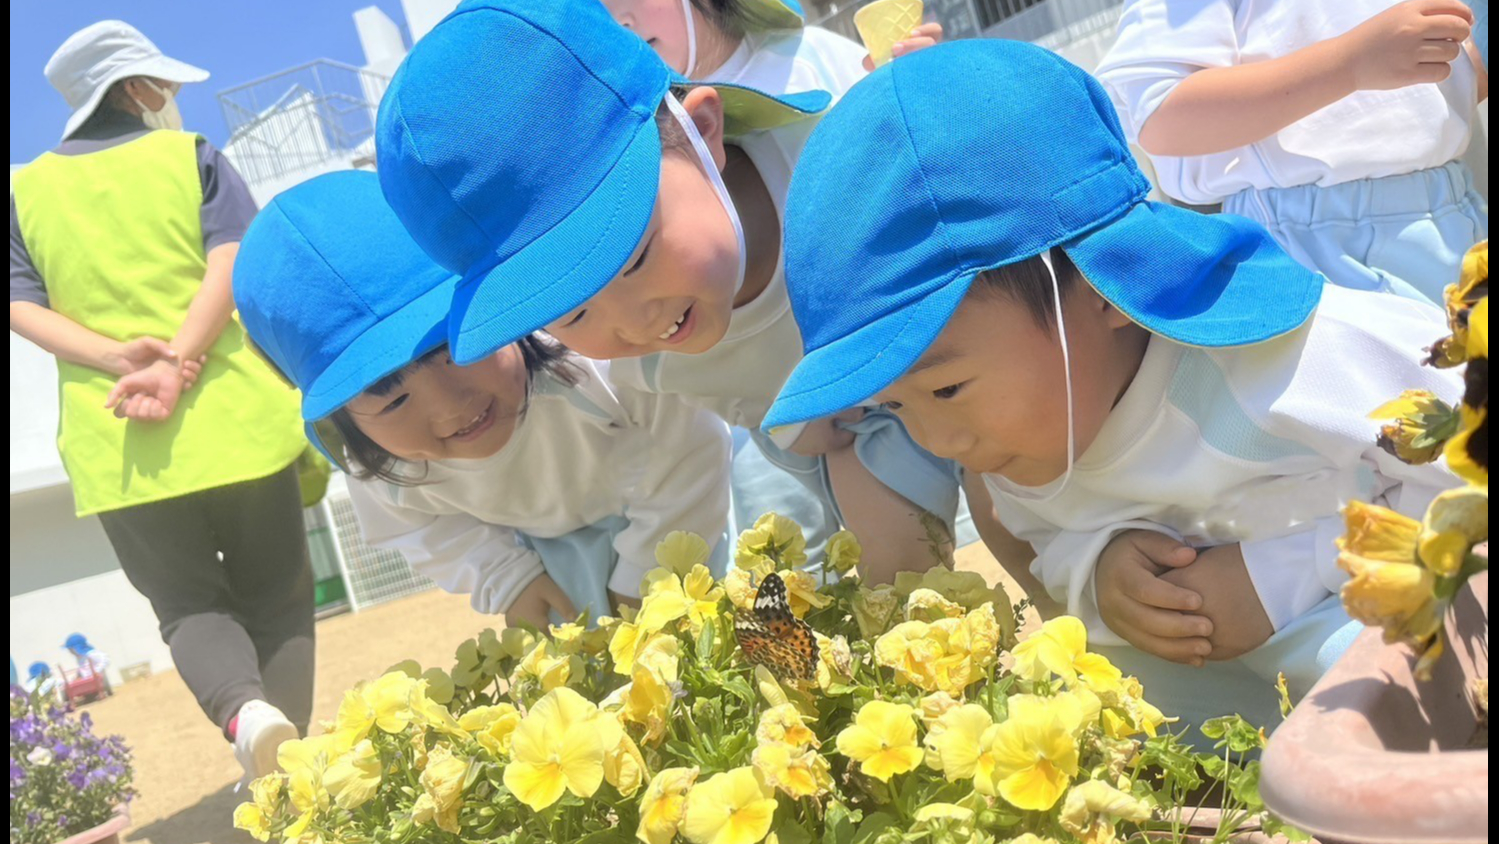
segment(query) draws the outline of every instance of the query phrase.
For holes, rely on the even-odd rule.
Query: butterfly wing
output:
[[[735,627],[736,637],[747,660],[765,666],[778,677],[784,679],[809,680],[814,679],[820,651],[811,627],[791,612],[784,581],[772,572],[765,578],[757,591],[752,618],[738,620]]]

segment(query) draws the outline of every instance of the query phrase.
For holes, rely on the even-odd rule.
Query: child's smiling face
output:
[[[653,48],[665,63],[679,73],[685,73],[689,53],[687,28],[684,16],[684,4],[679,0],[607,0],[604,4],[616,21],[639,36]],[[702,26],[702,21],[698,20],[695,24]],[[693,14],[698,14],[695,8]]]
[[[918,443],[938,457],[954,459],[970,472],[999,475],[1022,486],[1042,486],[1059,478],[1067,469],[1067,401],[1062,352],[1054,316],[1047,326],[1016,298],[987,288],[980,278],[931,347],[900,379],[874,397],[896,412]],[[1063,298],[1073,388],[1076,453],[1080,457],[1096,438],[1112,408],[1137,371],[1149,335],[1079,280]]]
[[[369,388],[343,407],[356,426],[378,446],[399,459],[410,462],[447,459],[482,459],[496,454],[511,438],[524,408],[527,390],[527,371],[520,348],[511,344],[469,366],[457,366],[444,347]]]
[[[595,296],[547,326],[546,331],[577,353],[599,360],[640,356],[657,352],[698,354],[713,348],[726,334],[734,305],[739,267],[739,246],[732,221],[692,148],[675,145],[663,148],[659,189],[654,212],[644,235],[622,270]],[[706,142],[717,168],[725,164],[722,105],[711,88],[696,88],[682,102]]]

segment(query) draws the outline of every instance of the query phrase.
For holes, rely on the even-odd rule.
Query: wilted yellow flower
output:
[[[800,526],[792,520],[774,513],[767,513],[757,520],[754,527],[741,533],[735,555],[736,566],[745,569],[752,569],[760,565],[760,557],[769,557],[779,562],[779,568],[799,569],[806,564],[805,537]]]
[[[1460,365],[1475,356],[1471,333],[1475,311],[1487,297],[1488,265],[1488,243],[1486,239],[1472,248],[1465,257],[1459,282],[1447,286],[1444,296],[1449,326],[1453,335],[1439,341],[1431,347],[1427,363],[1440,368],[1450,368]],[[1483,351],[1480,356],[1487,357],[1486,336],[1481,340]]]
[[[840,635],[830,638],[820,634],[815,634],[818,645],[819,662],[816,671],[816,680],[818,687],[826,693],[835,682],[846,684],[852,682],[852,651],[846,638]]]
[[[1151,819],[1152,811],[1148,804],[1099,780],[1088,780],[1075,786],[1068,792],[1058,816],[1062,828],[1085,841],[1100,843],[1114,840],[1114,825],[1120,820],[1142,823]]]
[[[768,708],[761,714],[756,731],[756,740],[761,744],[782,743],[802,747],[819,747],[820,743],[814,731],[807,726],[807,718],[793,704],[785,703]]]
[[[458,720],[461,728],[471,734],[478,743],[496,757],[504,757],[510,753],[510,738],[521,721],[520,712],[510,703],[502,703],[497,705],[475,707],[462,714]]]
[[[707,564],[712,550],[708,542],[700,536],[693,533],[682,531],[674,531],[667,534],[658,544],[655,550],[655,558],[658,565],[683,578],[696,566]]]
[[[536,704],[511,736],[512,760],[504,769],[504,783],[520,801],[536,812],[553,805],[567,791],[584,798],[592,797],[603,780],[604,757],[607,751],[618,746],[622,730],[614,719],[603,715],[595,706],[570,689],[563,687],[551,691]]]
[[[323,784],[337,806],[347,810],[357,809],[373,797],[381,781],[381,766],[378,754],[369,740],[362,740],[351,750],[333,761],[323,776]]]
[[[927,695],[919,700],[919,716],[923,724],[929,729],[946,713],[961,705],[961,701],[945,692],[937,692]]]
[[[584,625],[574,622],[568,622],[560,625],[549,625],[548,632],[559,653],[570,654],[582,653],[583,648],[583,636],[588,631]]]
[[[1439,576],[1448,577],[1457,575],[1474,546],[1488,540],[1488,492],[1486,487],[1467,486],[1442,492],[1430,505],[1421,528],[1418,547],[1419,557],[1426,567]]]
[[[640,808],[640,822],[636,837],[645,844],[669,844],[675,839],[685,813],[686,798],[698,775],[698,768],[665,768],[653,778],[647,789]]]
[[[859,628],[861,637],[867,640],[874,639],[887,631],[892,621],[896,619],[900,604],[900,598],[893,585],[883,584],[872,588],[860,586],[851,602],[851,611]]]
[[[1391,562],[1361,556],[1345,551],[1338,556],[1338,565],[1351,576],[1341,589],[1342,602],[1350,616],[1368,625],[1384,627],[1386,641],[1393,642],[1408,638],[1421,641],[1436,633],[1440,625],[1440,614],[1434,595],[1435,579],[1433,573],[1414,562]]]
[[[1010,717],[995,728],[990,745],[993,756],[993,787],[1000,797],[1018,808],[1037,811],[1048,811],[1063,794],[1078,771],[1078,750],[1074,735],[1074,726],[1065,722],[1055,710],[1043,707],[1011,708]],[[981,792],[983,783],[980,778],[975,784]]]
[[[770,829],[777,804],[772,790],[751,767],[741,767],[717,775],[692,787],[687,796],[685,815],[681,827],[682,834],[694,844],[754,844],[764,839]]]
[[[626,732],[620,731],[620,742],[604,756],[604,779],[622,796],[628,798],[634,795],[649,776],[646,764],[639,748]]]
[[[1111,707],[1101,713],[1104,731],[1110,738],[1121,739],[1140,733],[1153,737],[1157,735],[1159,727],[1176,719],[1167,717],[1156,707],[1145,699],[1143,688],[1136,677],[1124,677],[1121,684],[1123,693],[1111,699]]]
[[[1338,540],[1339,547],[1344,553],[1372,560],[1412,564],[1416,562],[1417,544],[1420,537],[1421,523],[1390,509],[1354,500],[1348,504],[1344,512],[1347,529],[1346,535]]]
[[[759,584],[774,570],[774,563],[768,558],[762,558],[748,568],[736,568],[730,571],[723,581],[723,587],[732,604],[738,611],[752,611]]]
[[[1117,694],[1120,690],[1121,672],[1104,657],[1087,651],[1086,628],[1080,620],[1071,616],[1061,616],[1044,623],[1041,629],[1020,642],[1014,649],[1015,673],[1023,678],[1034,682],[1047,679],[1054,674],[1069,684],[1082,683],[1098,694]]]
[[[814,748],[779,742],[763,742],[757,745],[752,755],[752,765],[760,774],[765,782],[773,788],[777,788],[794,798],[810,797],[829,792],[833,786],[828,762]]]
[[[1432,462],[1441,454],[1444,444],[1457,430],[1458,416],[1454,408],[1427,390],[1406,390],[1397,398],[1381,406],[1369,415],[1371,419],[1392,421],[1382,427],[1377,442],[1380,448],[1407,463],[1419,465]]]
[[[935,590],[924,588],[918,588],[911,593],[906,602],[905,609],[905,619],[913,621],[933,622],[943,618],[957,618],[965,615],[965,609],[957,603],[948,600]]]
[[[896,775],[906,773],[920,765],[925,754],[918,744],[914,710],[909,706],[882,701],[871,701],[863,706],[856,715],[854,723],[840,732],[837,738],[837,750],[843,755],[858,762],[860,770],[867,775],[886,782]]]
[[[637,663],[631,676],[632,680],[610,697],[610,701],[618,701],[620,720],[638,725],[644,729],[642,740],[648,744],[653,744],[665,736],[673,698],[672,689],[657,670],[642,663]]]
[[[862,547],[853,533],[847,530],[841,530],[830,536],[825,545],[825,567],[840,574],[845,574],[857,567],[862,558]]]
[[[414,805],[412,820],[419,825],[430,823],[447,832],[454,834],[459,833],[458,816],[461,806],[462,790],[468,767],[468,760],[453,755],[446,745],[439,744],[430,751],[427,765],[419,779],[423,791]]]
[[[793,615],[801,619],[813,608],[822,608],[832,603],[832,597],[817,592],[817,583],[813,576],[804,571],[795,570],[782,573],[781,577],[786,587],[788,601]]]
[[[876,640],[874,651],[877,664],[895,670],[898,679],[913,684],[933,692],[938,688],[933,671],[936,662],[945,655],[945,642],[933,638],[931,625],[917,621],[909,621],[898,624]]]

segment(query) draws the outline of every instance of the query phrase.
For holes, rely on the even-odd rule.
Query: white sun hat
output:
[[[108,20],[93,24],[71,35],[55,52],[46,64],[44,72],[48,80],[63,96],[73,111],[63,133],[64,140],[78,129],[96,109],[111,85],[122,79],[137,76],[146,76],[181,84],[201,82],[209,78],[207,71],[165,56],[155,44],[133,26],[118,20]]]

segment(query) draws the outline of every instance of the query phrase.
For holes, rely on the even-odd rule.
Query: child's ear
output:
[[[716,89],[705,84],[690,89],[682,99],[682,104],[706,144],[711,155],[720,171],[726,166],[725,139],[724,133],[725,121],[722,99]]]

